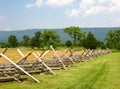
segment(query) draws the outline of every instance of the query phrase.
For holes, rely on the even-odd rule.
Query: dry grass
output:
[[[22,58],[20,54],[18,53],[17,49],[8,49],[5,54],[5,55],[11,59],[11,60],[16,62],[20,60]],[[70,54],[68,50],[66,53],[65,50],[60,50],[56,52],[58,53],[57,54],[60,56],[64,54],[65,53],[65,56],[69,56]],[[45,58],[49,59],[47,58],[52,58],[54,55],[53,51],[49,51],[44,57]],[[36,58],[32,55],[31,55],[26,59],[29,60],[36,60]],[[29,50],[21,50],[25,56],[26,55],[31,51]],[[0,59],[0,63],[7,62],[4,58],[1,57]],[[40,50],[35,51],[37,50],[35,50],[34,52],[39,52],[40,54],[44,51]],[[2,49],[1,48],[0,53],[3,52],[4,49]],[[81,52],[75,51],[74,53],[76,54],[77,52],[77,54]]]
[[[22,58],[20,54],[19,54],[17,50],[6,50],[8,51],[4,54],[8,56],[6,57],[8,57],[12,60],[16,62],[17,61],[18,61]],[[29,60],[35,60],[36,58],[32,55],[31,55],[26,59]],[[52,55],[52,53],[50,52],[44,57],[46,58],[50,58]],[[26,55],[31,51],[22,50],[23,54]],[[6,60],[4,58],[0,58],[0,62],[6,62]],[[35,52],[39,52],[40,54],[44,51],[39,50],[37,51],[33,51]],[[3,51],[1,50],[0,50],[1,53]]]

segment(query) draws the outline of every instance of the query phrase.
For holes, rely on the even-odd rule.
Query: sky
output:
[[[0,0],[0,30],[7,31],[11,30],[15,30],[34,29],[32,28],[36,29],[40,28],[41,29],[48,29],[63,28],[71,26],[88,27],[120,27],[120,0]]]

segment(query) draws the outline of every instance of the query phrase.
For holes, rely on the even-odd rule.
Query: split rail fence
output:
[[[26,55],[24,54],[23,53],[20,49],[17,50],[20,55],[21,55],[21,59],[17,62],[12,61],[11,59],[7,57],[7,55],[5,54],[7,50],[6,48],[3,52],[0,53],[0,59],[1,57],[3,58],[9,62],[10,63],[0,63],[0,82],[16,80],[16,81],[21,82],[21,75],[25,74],[29,77],[35,81],[39,83],[40,81],[36,79],[36,78],[31,75],[32,74],[48,72],[54,75],[56,75],[57,74],[53,71],[56,70],[64,69],[66,70],[69,65],[79,62],[83,62],[87,60],[93,60],[93,58],[99,57],[103,55],[108,54],[112,52],[111,50],[92,50],[88,49],[87,51],[87,49],[82,52],[78,53],[74,53],[73,51],[73,53],[70,51],[71,54],[67,56],[66,57],[67,52],[70,52],[66,50],[66,51],[61,53],[61,55],[58,55],[58,52],[56,51],[55,50],[51,45],[50,48],[50,49],[43,52],[41,54],[37,52],[31,51],[27,54]],[[51,49],[53,53],[53,57],[51,58],[45,59],[44,56],[48,53]],[[37,59],[35,60],[27,60],[27,59],[30,55],[35,55],[33,56]],[[13,56],[15,56],[14,54]]]

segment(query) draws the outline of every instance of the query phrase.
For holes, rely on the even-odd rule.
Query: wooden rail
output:
[[[19,79],[21,74],[25,74],[34,80],[39,83],[39,80],[38,80],[31,75],[33,73],[40,73],[44,72],[49,71],[53,74],[55,75],[56,73],[52,70],[58,70],[62,68],[67,69],[66,67],[74,63],[80,62],[82,61],[93,60],[93,58],[102,56],[103,55],[111,53],[111,50],[89,50],[91,49],[85,50],[81,53],[81,52],[77,54],[72,53],[72,50],[71,53],[73,55],[69,56],[65,56],[65,54],[61,54],[61,56],[58,56],[57,52],[56,52],[52,46],[49,47],[52,49],[53,53],[54,56],[55,54],[55,57],[50,59],[44,59],[44,57],[49,51],[50,50],[45,51],[41,54],[33,52],[33,50],[28,53],[29,54],[24,55],[20,49],[18,49],[18,51],[22,58],[16,63],[14,62],[4,54],[7,50],[6,48],[3,52],[0,53],[0,57],[2,57],[6,59],[6,60],[10,62],[11,63],[5,64],[6,63],[2,64],[1,62],[0,67],[0,81],[8,81],[15,80],[19,82],[21,81]],[[29,56],[33,54],[35,57],[37,59],[33,61],[27,60],[28,55]]]

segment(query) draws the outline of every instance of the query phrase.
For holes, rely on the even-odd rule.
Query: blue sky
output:
[[[47,29],[47,28],[51,29],[58,28],[62,28],[70,26],[90,27],[120,27],[120,0],[0,0],[0,30],[19,30],[37,28],[42,28]]]

